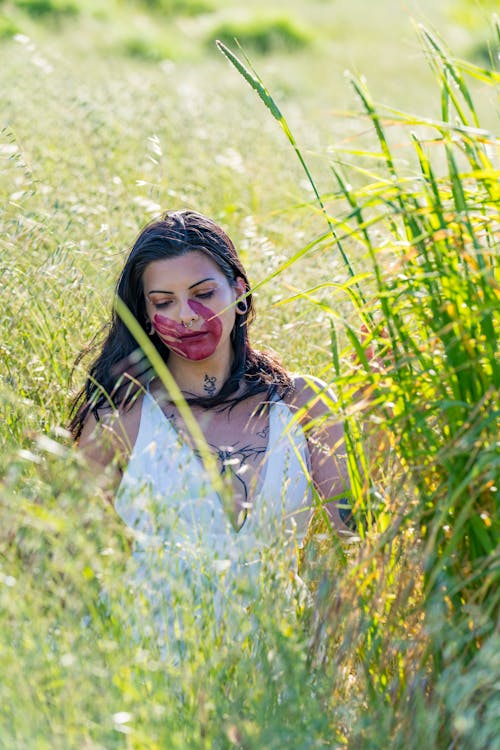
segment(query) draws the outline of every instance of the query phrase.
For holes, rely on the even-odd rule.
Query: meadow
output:
[[[500,32],[490,3],[328,1],[248,3],[239,8],[222,0],[115,0],[105,5],[87,0],[4,0],[0,5],[3,100],[0,140],[1,311],[0,374],[0,493],[2,520],[0,539],[0,748],[7,750],[211,748],[500,749],[500,678],[498,510],[500,472],[498,323],[500,315],[498,114]],[[290,589],[280,549],[271,550],[249,611],[230,601],[224,623],[214,622],[209,603],[189,621],[191,591],[179,581],[176,593],[188,621],[182,662],[164,660],[146,604],[135,600],[128,586],[129,538],[104,495],[101,479],[89,476],[66,431],[71,400],[83,383],[84,366],[74,364],[79,352],[101,334],[111,308],[114,282],[127,250],[141,226],[164,208],[191,207],[218,220],[234,239],[255,286],[258,315],[252,331],[255,345],[275,351],[291,370],[324,377],[338,396],[330,411],[344,423],[359,540],[343,549],[318,514],[300,565],[315,606]],[[380,366],[371,368],[364,352],[368,345],[375,348]],[[255,71],[233,39],[238,37]]]

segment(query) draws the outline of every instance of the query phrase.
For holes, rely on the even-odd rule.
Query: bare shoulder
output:
[[[293,389],[287,399],[287,403],[295,410],[304,410],[304,413],[311,419],[323,417],[331,412],[337,400],[330,386],[324,381],[314,376],[308,375],[292,375]]]
[[[114,409],[110,407],[101,408],[96,416],[93,412],[89,412],[85,420],[78,443],[79,448],[89,460],[102,466],[106,466],[115,461],[122,466],[126,463],[137,438],[139,428],[143,397],[141,394],[130,406]]]

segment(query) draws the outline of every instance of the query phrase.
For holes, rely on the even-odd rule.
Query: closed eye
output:
[[[158,302],[154,302],[152,303],[156,309],[164,309],[171,304],[171,300],[164,300],[166,301]]]
[[[212,297],[214,295],[215,291],[216,290],[210,290],[210,291],[199,293],[196,296],[197,298],[202,299],[208,299]]]

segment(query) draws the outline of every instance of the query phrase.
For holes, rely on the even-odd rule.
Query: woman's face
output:
[[[183,256],[151,262],[145,269],[142,280],[148,318],[156,334],[173,353],[186,360],[197,361],[205,360],[214,356],[230,356],[230,335],[234,325],[236,315],[234,305],[235,300],[246,291],[244,280],[239,276],[233,287],[216,263],[200,251],[192,251]]]

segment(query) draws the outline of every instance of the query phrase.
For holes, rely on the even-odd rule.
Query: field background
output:
[[[262,76],[279,101],[323,191],[332,190],[332,181],[327,162],[331,148],[357,151],[374,145],[365,122],[354,115],[357,106],[344,71],[364,73],[376,100],[433,118],[439,110],[439,95],[411,22],[424,21],[441,31],[458,55],[484,56],[492,36],[486,8],[475,10],[465,3],[431,2],[410,3],[386,2],[376,9],[364,2],[275,3],[271,14],[264,4],[216,3],[214,13],[187,15],[147,10],[162,3],[53,3],[67,12],[23,14],[15,4],[2,2],[2,11],[21,35],[2,40],[4,103],[2,113],[2,221],[4,241],[12,241],[17,256],[27,238],[32,251],[22,254],[28,276],[44,265],[54,268],[50,297],[55,299],[66,333],[67,352],[57,358],[59,394],[65,399],[69,364],[106,318],[114,279],[125,251],[142,224],[162,208],[192,207],[220,221],[234,238],[254,280],[258,280],[318,234],[323,221],[311,209],[296,210],[313,196],[278,127],[222,56],[216,52],[213,41],[230,21],[236,33],[254,20],[264,18],[262,35],[275,18],[289,20],[291,27],[309,35],[304,47],[287,51],[288,36],[277,40],[273,53],[261,57],[248,45]],[[257,343],[275,348],[292,368],[325,365],[324,322],[314,310],[312,347],[306,354],[297,336],[283,337],[283,323],[298,325],[308,319],[307,306],[274,311],[268,304],[286,295],[286,284],[346,279],[338,260],[333,253],[319,262],[303,263],[258,294],[260,313],[255,332]],[[498,117],[494,92],[486,92],[476,103],[488,126]],[[42,363],[49,352],[35,352],[27,363],[30,379],[40,365],[44,374],[37,377],[48,385]],[[394,126],[397,155],[405,159],[404,147]],[[15,295],[33,297],[26,283]],[[12,222],[20,224],[12,235]],[[69,281],[71,294],[63,292]]]
[[[422,612],[415,604],[396,617],[409,616],[406,632],[402,625],[384,662],[382,628],[389,611],[383,607],[365,642],[375,649],[369,670],[362,672],[363,652],[342,663],[341,683],[322,646],[311,656],[311,632],[279,610],[272,589],[262,591],[261,646],[236,648],[212,635],[201,645],[193,635],[194,658],[187,669],[167,668],[146,647],[137,650],[129,637],[127,611],[111,619],[96,594],[104,576],[109,587],[125,565],[126,547],[121,528],[102,502],[99,487],[83,473],[64,433],[71,396],[83,385],[83,369],[72,370],[75,359],[108,319],[115,277],[140,226],[166,208],[192,208],[215,218],[232,236],[254,283],[260,282],[327,229],[308,182],[277,122],[214,45],[219,37],[235,50],[236,35],[285,115],[327,204],[334,184],[330,167],[332,158],[370,171],[378,168],[377,143],[344,71],[364,76],[377,103],[426,118],[441,118],[440,92],[413,24],[422,23],[442,37],[455,55],[492,70],[495,40],[491,17],[495,2],[329,0],[278,2],[156,1],[4,0],[0,4],[0,41],[2,96],[0,144],[0,265],[1,269],[0,456],[3,521],[0,579],[2,670],[0,748],[29,748],[320,747],[500,747],[499,708],[492,687],[500,674],[495,640],[484,650],[468,683],[465,664],[427,691],[425,668],[415,670],[415,682],[390,693],[391,680],[404,672],[406,657],[423,665],[427,641],[420,631]],[[345,293],[325,290],[318,306],[303,298],[279,306],[275,303],[323,282],[345,283],[349,276],[336,248],[319,245],[257,290],[256,345],[275,350],[290,369],[336,380],[330,344],[330,319],[335,318],[343,348],[347,323],[357,327],[364,319]],[[472,79],[470,86],[481,127],[494,133],[498,128],[498,88]],[[416,161],[401,125],[386,111],[385,124],[395,158],[403,173],[412,175]],[[344,246],[356,271],[372,286],[369,255],[361,243],[347,239]],[[395,591],[382,589],[375,573],[359,596],[389,602]],[[335,641],[328,604],[323,636],[330,645]],[[406,556],[400,572],[405,581],[419,578]],[[448,627],[445,613],[435,611],[434,627]],[[493,608],[479,627],[489,634]],[[474,703],[478,683],[485,691]]]

